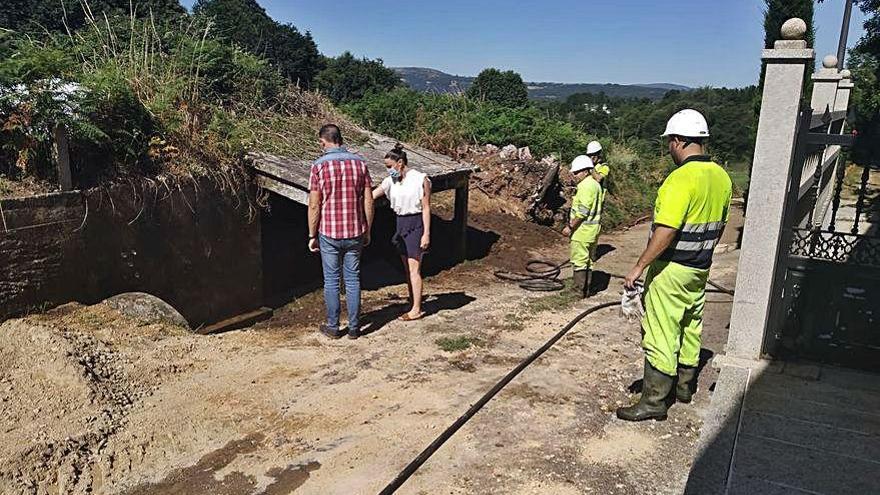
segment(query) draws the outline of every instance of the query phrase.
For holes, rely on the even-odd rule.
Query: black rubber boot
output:
[[[583,297],[588,298],[592,296],[591,290],[591,286],[592,270],[586,270],[586,276],[584,284]]]
[[[572,291],[579,297],[583,299],[586,289],[589,276],[589,270],[578,270],[573,273]]]
[[[680,366],[678,369],[678,374],[676,388],[676,398],[677,402],[686,403],[684,404],[690,403],[696,390],[697,380],[697,367]]]
[[[674,378],[654,369],[646,359],[645,361],[643,387],[639,402],[632,406],[619,408],[616,413],[618,418],[627,421],[641,421],[650,419],[665,420],[667,416],[667,398],[673,386]]]

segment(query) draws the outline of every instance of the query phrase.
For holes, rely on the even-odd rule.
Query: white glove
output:
[[[631,321],[639,321],[644,315],[644,308],[643,308],[641,295],[645,288],[639,283],[633,290],[631,290],[624,288],[621,299],[620,314],[624,319]]]

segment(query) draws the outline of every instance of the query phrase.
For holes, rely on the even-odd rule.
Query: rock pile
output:
[[[525,220],[533,221],[543,225],[554,226],[561,228],[565,220],[568,207],[568,199],[572,192],[567,184],[571,184],[571,177],[565,167],[560,167],[558,157],[552,155],[536,160],[529,147],[517,147],[511,144],[501,147],[491,144],[479,147],[472,147],[467,150],[467,160],[480,166],[480,172],[474,174],[473,178],[475,187],[490,197],[503,200],[511,207],[507,213],[511,213]]]

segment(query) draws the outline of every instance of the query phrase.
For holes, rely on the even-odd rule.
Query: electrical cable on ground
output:
[[[425,449],[402,470],[380,493],[380,495],[390,495],[394,493],[448,440],[508,384],[526,368],[554,345],[582,320],[596,311],[621,305],[621,301],[612,301],[598,304],[586,309],[569,322],[543,345],[510,371],[451,425],[447,428]],[[564,283],[558,279],[562,269],[570,262],[557,264],[543,260],[529,260],[526,267],[527,273],[516,273],[504,271],[496,271],[495,276],[503,280],[517,283],[526,290],[545,292],[564,289]],[[733,291],[710,280],[707,282],[717,290],[706,292],[718,292],[733,295]],[[622,279],[626,277],[616,274],[608,274],[612,277]]]

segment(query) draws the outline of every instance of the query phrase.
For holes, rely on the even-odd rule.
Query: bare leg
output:
[[[408,260],[408,271],[410,275],[410,283],[411,293],[413,297],[413,306],[410,312],[410,317],[418,317],[422,312],[422,294],[423,282],[420,270],[421,260],[409,258]]]
[[[400,256],[404,267],[405,272],[405,276],[408,290],[408,300],[409,304],[413,304],[413,287],[411,281],[410,266],[408,262],[408,258],[405,256]]]

